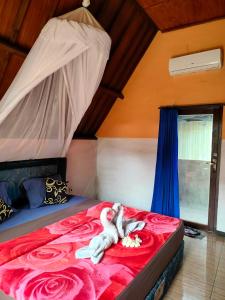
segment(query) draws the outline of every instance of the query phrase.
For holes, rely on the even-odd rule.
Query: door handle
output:
[[[215,158],[213,158],[211,163],[210,164],[212,167],[215,172],[217,168],[217,159]]]
[[[213,158],[212,161],[213,162],[206,162],[206,164],[211,166],[213,169],[213,171],[216,171],[217,167],[217,160]]]

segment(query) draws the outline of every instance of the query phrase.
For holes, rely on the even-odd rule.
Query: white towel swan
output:
[[[105,250],[111,246],[112,244],[116,244],[118,241],[118,232],[115,225],[111,222],[108,220],[107,216],[110,211],[114,211],[110,208],[108,207],[103,209],[100,215],[100,220],[102,224],[104,229],[103,230],[100,234],[96,236],[90,241],[89,246],[84,247],[76,251],[76,258],[91,258],[92,262],[96,264],[100,261],[104,254],[104,250]]]
[[[100,220],[103,226],[103,231],[98,235],[92,238],[88,246],[81,248],[76,251],[75,258],[90,258],[93,263],[95,264],[99,263],[102,258],[104,254],[104,250],[108,249],[112,244],[116,244],[120,238],[127,236],[131,232],[143,229],[145,225],[145,222],[133,220],[134,219],[128,220],[123,220],[123,213],[124,213],[122,205],[119,203],[115,203],[112,208],[107,207],[102,209],[100,216]],[[114,216],[110,222],[107,217],[109,212],[113,212]]]
[[[119,203],[115,203],[112,208],[116,213],[113,219],[112,218],[112,223],[114,223],[116,225],[118,232],[120,238],[124,238],[126,236],[130,233],[136,231],[141,230],[144,228],[145,224],[145,222],[141,221],[136,221],[135,219],[131,219],[125,220],[124,217],[124,210],[123,206]]]

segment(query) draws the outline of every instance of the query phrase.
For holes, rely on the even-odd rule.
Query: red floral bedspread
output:
[[[0,244],[0,290],[18,300],[71,300],[75,299],[82,300],[92,300],[96,299],[107,300],[115,299],[120,293],[144,267],[154,256],[177,228],[180,224],[180,220],[173,218],[131,208],[125,207],[125,217],[146,221],[146,226],[142,231],[136,232],[143,241],[139,248],[127,248],[123,247],[121,241],[106,251],[101,263],[95,265],[88,259],[75,259],[75,251],[80,248],[89,244],[90,239],[102,231],[102,227],[99,220],[100,213],[103,207],[112,206],[111,202],[103,202],[95,206],[58,222],[31,233],[10,241],[6,242]]]

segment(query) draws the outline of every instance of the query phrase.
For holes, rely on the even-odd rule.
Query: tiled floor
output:
[[[167,294],[164,298],[166,300],[201,300],[205,299],[218,300],[225,300],[225,238],[211,234],[201,240],[185,237],[185,244],[184,261],[182,266],[171,286]]]

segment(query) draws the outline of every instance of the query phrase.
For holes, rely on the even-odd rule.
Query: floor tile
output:
[[[175,278],[167,294],[164,298],[166,300],[202,300],[206,299],[211,300],[225,300],[225,237],[218,236],[214,234],[207,234],[207,236],[201,240],[194,239],[187,237],[184,238],[185,242],[185,247],[183,265]]]
[[[225,291],[225,274],[223,273],[218,272],[216,276],[216,277],[215,281],[214,286],[221,289]]]
[[[213,291],[214,297],[214,299],[216,294],[217,296],[222,298],[222,296],[224,300],[225,298],[225,290],[223,289],[218,288],[214,286]]]

